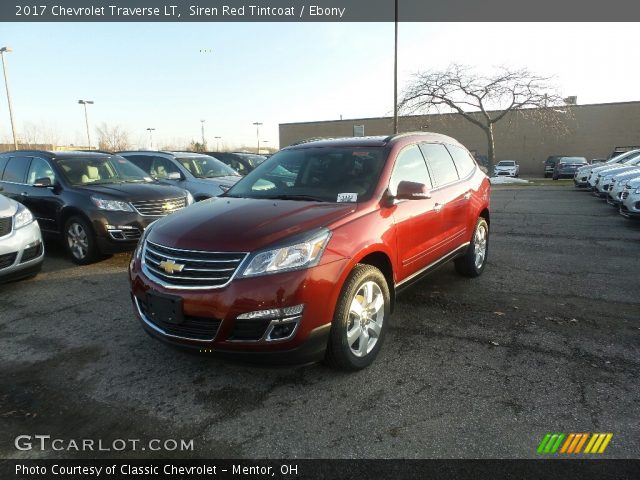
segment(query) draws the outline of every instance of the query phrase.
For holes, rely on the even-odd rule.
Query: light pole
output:
[[[398,134],[398,93],[397,95],[398,87],[398,72],[397,74],[398,66],[398,4],[398,0],[395,0],[395,32],[394,55],[394,130],[394,134]]]
[[[78,100],[78,103],[83,105],[84,107],[85,118],[86,128],[88,143],[88,149],[91,150],[91,142],[89,125],[88,118],[87,105],[90,104],[94,104],[94,101],[90,100]]]
[[[255,122],[252,124],[256,126],[257,140],[257,152],[259,155],[260,147],[259,128],[259,127],[264,124],[259,122]]]
[[[223,137],[219,136],[215,136],[214,138],[216,141],[216,151],[219,152],[219,140]]]
[[[153,134],[152,132],[156,129],[154,128],[148,128],[145,130],[149,131],[150,145],[150,149],[153,149]]]
[[[15,149],[18,150],[18,146],[15,128],[13,116],[9,85],[8,82],[6,65],[4,55],[6,53],[12,52],[12,49],[8,47],[2,47],[0,50],[0,57],[2,58],[3,72],[4,76],[8,107],[13,138],[14,144]]]
[[[202,144],[202,148],[205,149],[205,137],[204,126],[205,120],[200,120],[201,124],[201,128]]]

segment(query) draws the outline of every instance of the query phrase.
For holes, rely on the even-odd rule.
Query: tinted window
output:
[[[47,161],[43,159],[38,157],[33,157],[31,163],[27,177],[27,184],[34,184],[38,180],[44,178],[49,178],[52,185],[55,183],[55,176],[53,171],[51,167]]]
[[[408,181],[426,184],[428,188],[432,188],[431,180],[426,165],[425,161],[420,149],[416,144],[402,150],[397,159],[395,164],[390,183],[390,190],[392,194],[396,194],[398,185],[402,181]]]
[[[451,155],[453,159],[459,175],[462,178],[466,177],[474,170],[476,165],[475,161],[468,152],[464,149],[457,146],[447,145],[446,147]]]
[[[8,162],[5,168],[3,176],[4,181],[19,183],[24,183],[25,179],[26,171],[28,167],[29,163],[29,157],[11,157]]]
[[[443,145],[439,144],[422,144],[421,148],[424,153],[428,163],[434,187],[441,186],[458,180],[459,178],[455,165],[451,156]]]
[[[381,170],[385,160],[385,151],[381,148],[347,148],[312,147],[283,151],[275,155],[252,171],[229,190],[226,196],[253,198],[280,198],[305,201],[317,200],[328,202],[358,202],[370,198],[378,182]]]
[[[143,170],[147,173],[151,173],[151,168],[153,157],[149,156],[137,155],[122,155],[127,159],[139,168]]]

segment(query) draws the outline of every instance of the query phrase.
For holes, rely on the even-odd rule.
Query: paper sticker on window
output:
[[[337,202],[340,203],[347,202],[345,203],[350,203],[357,202],[357,193],[339,193],[337,197]]]

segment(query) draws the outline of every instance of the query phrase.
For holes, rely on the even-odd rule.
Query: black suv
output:
[[[206,155],[212,156],[226,164],[239,173],[244,176],[253,170],[259,165],[265,161],[267,157],[260,155],[248,153],[234,152],[205,152]]]
[[[134,249],[144,229],[154,220],[184,207],[193,202],[191,195],[182,189],[160,184],[123,157],[101,153],[77,152],[55,152],[32,150],[22,150],[0,154],[0,193],[25,205],[37,219],[43,234],[61,239],[73,261],[79,264],[89,264],[103,254],[108,254]]]

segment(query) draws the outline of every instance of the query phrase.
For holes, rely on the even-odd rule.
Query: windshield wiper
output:
[[[282,194],[280,195],[276,195],[261,197],[259,198],[271,199],[292,200],[311,201],[322,202],[326,202],[326,200],[321,198],[309,195],[297,194]]]

